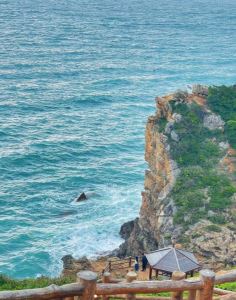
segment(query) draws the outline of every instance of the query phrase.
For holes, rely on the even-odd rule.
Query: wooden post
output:
[[[78,273],[77,274],[77,281],[78,281],[82,284],[84,289],[83,294],[81,297],[82,300],[93,300],[94,298],[95,293],[96,289],[97,274],[91,271],[82,271]]]
[[[110,260],[109,261],[109,270],[108,268],[109,272],[111,272],[112,268],[112,264]]]
[[[209,270],[201,270],[200,273],[200,279],[202,280],[203,284],[203,288],[204,289],[200,290],[200,299],[198,300],[212,300],[213,298],[213,292],[215,277],[215,273]]]
[[[130,283],[135,280],[137,279],[137,274],[133,271],[131,271],[127,273],[126,277],[126,281],[129,283]],[[136,296],[135,298],[135,294],[127,294],[127,300],[135,300]]]
[[[186,274],[183,272],[178,271],[174,271],[172,274],[172,280],[177,281],[185,279]],[[172,292],[171,300],[182,300],[183,298],[183,292],[181,291],[179,292]]]
[[[132,264],[132,257],[130,255],[129,260],[129,268],[131,268]]]
[[[190,290],[188,293],[188,300],[195,300],[196,298],[196,290]]]
[[[153,267],[149,266],[149,280],[153,279],[152,278],[152,268]]]
[[[102,278],[103,283],[109,283],[110,281],[111,274],[109,272],[105,272],[103,275],[103,280]],[[103,300],[108,300],[109,298],[109,297],[105,295],[101,298],[103,298]]]
[[[196,292],[195,300],[201,300],[201,293],[200,292],[202,291],[198,290]]]

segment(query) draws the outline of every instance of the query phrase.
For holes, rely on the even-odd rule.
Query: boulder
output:
[[[208,128],[210,130],[215,130],[217,129],[222,130],[224,126],[225,123],[220,116],[213,113],[211,114],[205,115],[204,118],[203,123],[204,127]]]
[[[62,257],[63,264],[63,268],[62,275],[65,276],[70,276],[75,274],[80,271],[85,270],[92,270],[92,265],[90,261],[88,260],[86,256],[81,257],[80,259],[76,259],[71,256],[73,255],[64,255],[66,256]]]
[[[127,239],[128,239],[134,227],[134,220],[127,222],[122,225],[120,229],[120,233],[119,231],[121,237],[126,240]]]
[[[84,192],[80,194],[80,195],[76,200],[76,202],[78,202],[82,201],[87,200],[87,197],[85,193]]]
[[[195,95],[202,96],[206,96],[204,97],[208,96],[208,87],[204,85],[196,84],[194,84],[192,88],[192,93]]]

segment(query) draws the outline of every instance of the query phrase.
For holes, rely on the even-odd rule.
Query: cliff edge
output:
[[[133,221],[125,223],[121,228],[121,235],[125,240],[118,250],[118,256],[136,255],[143,251],[148,251],[167,246],[173,242],[179,243],[198,254],[200,260],[206,267],[221,268],[228,264],[236,264],[236,151],[236,86],[206,87],[195,84],[191,93],[180,91],[170,95],[156,98],[156,114],[148,119],[146,127],[146,140],[145,159],[149,165],[145,173],[144,191],[142,193],[142,201],[139,218]]]

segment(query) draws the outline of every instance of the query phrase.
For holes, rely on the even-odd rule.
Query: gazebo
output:
[[[173,247],[167,247],[162,249],[156,250],[150,253],[145,254],[149,263],[150,267],[149,274],[149,279],[153,278],[152,277],[152,270],[156,270],[156,277],[158,277],[159,272],[165,275],[172,276],[173,271],[180,271],[186,273],[186,276],[189,275],[193,276],[194,271],[199,269],[200,265],[195,257],[191,252]]]

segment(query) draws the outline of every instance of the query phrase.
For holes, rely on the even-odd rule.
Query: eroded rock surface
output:
[[[157,111],[155,115],[148,118],[145,137],[146,144],[145,153],[145,159],[148,164],[148,168],[145,172],[144,190],[142,193],[142,201],[139,218],[125,225],[122,230],[122,237],[126,240],[119,248],[118,255],[123,256],[139,254],[144,251],[150,251],[164,246],[168,246],[173,238],[198,255],[203,265],[207,267],[212,267],[217,268],[235,264],[236,250],[236,238],[235,234],[236,230],[231,212],[235,210],[236,202],[235,197],[230,196],[233,204],[229,210],[226,209],[222,210],[222,217],[225,220],[223,225],[214,225],[211,220],[221,217],[216,209],[206,211],[206,208],[212,200],[207,185],[198,192],[202,195],[202,207],[198,208],[198,214],[203,215],[202,219],[194,224],[186,226],[186,224],[190,224],[194,215],[186,213],[182,217],[183,222],[176,222],[174,218],[179,209],[174,200],[173,190],[179,175],[183,170],[172,157],[173,147],[177,147],[181,138],[175,130],[176,125],[181,124],[184,115],[174,110],[179,103],[184,104],[188,107],[192,105],[199,106],[199,120],[202,120],[202,126],[213,132],[224,132],[224,122],[221,117],[211,112],[207,105],[206,97],[208,93],[207,87],[198,85],[194,86],[192,94],[178,92],[172,95],[156,98],[156,103]],[[215,138],[210,132],[209,137],[209,142],[215,150],[217,146],[222,153],[215,163],[215,172],[226,172],[235,170],[235,160],[230,151],[230,146],[226,140],[217,143],[219,137]],[[191,192],[191,185],[194,185],[194,181],[189,180],[187,192]],[[183,130],[191,132],[191,127],[186,126]],[[197,173],[198,163],[193,168]],[[195,122],[193,115],[193,122]]]

